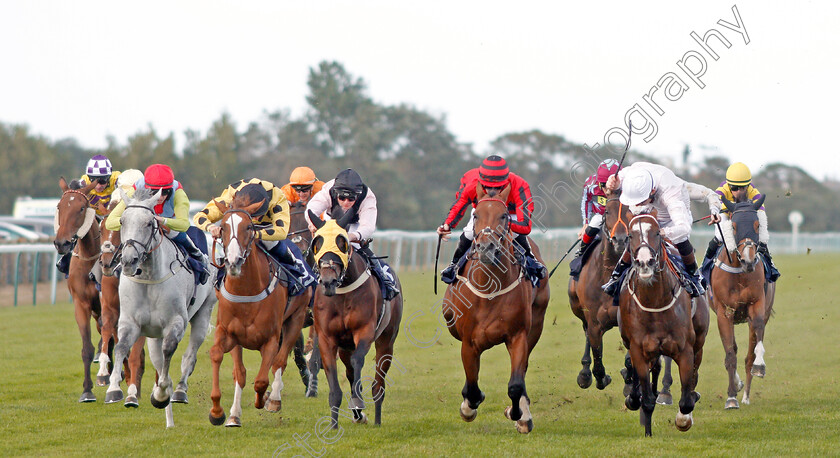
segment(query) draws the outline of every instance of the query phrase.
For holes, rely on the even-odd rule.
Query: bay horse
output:
[[[370,274],[368,262],[358,253],[349,240],[346,229],[355,213],[351,210],[338,217],[324,222],[310,210],[310,219],[317,228],[308,253],[310,265],[315,265],[319,278],[313,308],[314,325],[319,339],[321,362],[330,388],[329,401],[333,428],[338,428],[338,415],[342,397],[342,391],[338,379],[336,355],[344,362],[346,376],[350,384],[351,395],[348,403],[352,413],[348,415],[354,423],[367,423],[367,416],[363,411],[365,404],[362,395],[362,370],[365,358],[371,346],[375,344],[375,375],[371,390],[375,405],[375,425],[381,425],[381,410],[385,395],[385,378],[394,358],[393,351],[402,315],[403,297],[399,295],[390,301],[385,301],[378,280]],[[394,274],[397,288],[402,290],[399,278]]]
[[[570,277],[568,289],[569,302],[573,314],[581,320],[585,336],[585,348],[581,363],[583,367],[577,376],[577,382],[580,387],[585,389],[591,386],[593,373],[595,376],[596,386],[600,391],[610,384],[611,378],[606,372],[603,363],[603,335],[618,324],[617,316],[618,308],[613,305],[613,298],[604,292],[600,286],[608,281],[612,271],[624,252],[627,242],[627,223],[633,217],[628,208],[619,202],[620,191],[607,191],[604,217],[599,239],[594,246],[590,257],[582,268],[578,278]]]
[[[234,398],[226,427],[241,427],[241,398],[246,379],[246,371],[242,357],[242,349],[257,350],[261,353],[261,364],[254,383],[256,408],[278,413],[281,408],[282,375],[286,368],[289,353],[301,331],[313,290],[309,288],[297,296],[289,297],[287,287],[280,281],[283,277],[280,268],[257,242],[259,230],[252,220],[252,215],[265,203],[264,199],[253,203],[248,195],[236,194],[229,207],[224,202],[214,201],[223,215],[220,221],[222,244],[227,274],[222,285],[216,293],[219,302],[214,341],[209,353],[212,364],[212,407],[209,414],[211,424],[219,426],[225,421],[225,415],[220,404],[219,370],[225,353],[230,352],[233,360]],[[266,396],[269,381],[268,372],[270,368],[274,376],[271,394]]]
[[[515,423],[516,430],[524,434],[531,432],[534,426],[525,381],[529,357],[542,332],[544,317],[550,297],[548,278],[542,278],[537,288],[533,287],[524,271],[525,267],[515,257],[513,236],[510,231],[510,217],[506,202],[511,189],[508,184],[496,197],[488,197],[483,188],[478,186],[478,202],[475,208],[474,238],[470,256],[464,267],[464,276],[458,276],[458,280],[448,286],[443,299],[443,316],[453,337],[461,342],[461,353],[466,379],[462,392],[463,401],[460,407],[460,416],[469,423],[476,418],[478,407],[486,397],[477,384],[481,353],[504,342],[510,355],[512,369],[507,391],[512,403],[503,414]],[[529,239],[534,256],[542,263],[538,246]]]
[[[309,327],[309,342],[304,344],[303,334],[295,343],[294,354],[295,362],[307,387],[305,397],[317,397],[318,391],[318,381],[317,377],[321,364],[317,334],[313,325],[312,310],[308,309],[304,327]],[[306,203],[298,201],[290,205],[290,224],[287,238],[299,248],[302,253],[306,253],[311,243],[312,237],[305,215],[306,211]],[[304,354],[309,354],[308,361]]]
[[[711,284],[707,293],[717,318],[718,329],[725,353],[725,367],[729,377],[728,395],[724,409],[736,409],[740,407],[736,396],[741,387],[745,388],[742,401],[747,406],[750,402],[749,394],[753,376],[764,377],[766,369],[764,357],[765,350],[763,342],[766,325],[771,316],[775,293],[775,283],[765,281],[764,266],[756,252],[758,237],[758,220],[757,211],[763,204],[764,196],[756,202],[745,201],[736,203],[723,199],[726,209],[731,212],[731,225],[720,223],[726,245],[732,251],[728,254],[723,249],[716,259],[710,280]],[[734,325],[749,322],[749,345],[745,361],[746,385],[741,381],[737,371],[737,348],[734,332]]]
[[[674,266],[668,258],[667,248],[655,216],[648,214],[640,214],[632,219],[628,225],[629,235],[628,249],[632,258],[632,266],[623,282],[620,297],[619,326],[625,347],[629,349],[631,366],[629,370],[633,385],[630,393],[624,401],[629,410],[638,410],[641,406],[640,423],[645,427],[645,436],[652,436],[651,422],[656,400],[658,377],[661,369],[660,356],[669,356],[679,365],[682,392],[675,423],[680,432],[689,430],[693,423],[692,413],[699,396],[695,390],[698,380],[698,373],[709,323],[708,305],[701,296],[693,301],[680,282]]]
[[[151,393],[151,403],[154,407],[166,410],[166,425],[173,428],[174,422],[170,401],[187,403],[188,378],[194,369],[198,349],[205,339],[213,307],[216,301],[212,281],[196,286],[193,274],[187,268],[186,256],[182,254],[173,241],[168,239],[153,210],[162,192],[141,188],[130,198],[120,189],[120,194],[126,205],[120,219],[122,244],[122,273],[119,289],[121,311],[118,328],[118,341],[114,349],[114,366],[106,396],[106,402],[114,402],[124,397],[119,385],[121,374],[120,367],[129,350],[141,335],[146,336],[152,362],[159,377]],[[190,339],[182,358],[180,382],[175,388],[168,372],[171,359],[185,333],[187,322],[191,325]],[[216,270],[211,264],[208,268],[211,278],[215,278]]]
[[[103,273],[100,284],[101,318],[101,328],[102,344],[100,359],[100,369],[97,375],[97,386],[108,386],[111,368],[110,359],[113,354],[113,348],[117,341],[117,327],[120,313],[119,292],[119,279],[115,274],[116,267],[119,265],[120,231],[110,231],[104,226],[107,219],[103,218],[99,225],[101,237],[100,255],[97,262]],[[145,369],[145,337],[140,337],[131,349],[129,356],[125,363],[125,375],[128,385],[128,393],[123,404],[127,407],[138,407],[142,376]],[[108,207],[108,213],[114,209],[120,200],[113,198]]]
[[[86,185],[78,186],[75,181],[72,189],[68,184],[63,176],[59,180],[59,186],[63,193],[57,206],[55,217],[55,238],[53,243],[60,256],[72,252],[67,283],[74,305],[75,317],[82,341],[83,383],[83,392],[78,402],[95,402],[96,398],[92,391],[93,384],[90,373],[90,367],[96,351],[91,341],[91,317],[95,320],[97,330],[101,333],[100,319],[101,313],[101,301],[95,285],[88,275],[99,256],[99,242],[100,236],[99,227],[96,223],[96,210],[89,205],[88,193],[96,186],[95,182]]]

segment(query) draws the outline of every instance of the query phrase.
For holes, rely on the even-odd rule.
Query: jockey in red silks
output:
[[[579,232],[578,236],[581,240],[581,245],[575,257],[582,255],[598,233],[603,223],[603,217],[605,210],[606,203],[605,186],[609,176],[617,173],[619,164],[615,159],[607,159],[600,164],[596,173],[592,175],[585,181],[581,203],[581,209],[583,222],[583,226]]]
[[[462,177],[459,190],[456,195],[456,200],[452,206],[445,221],[437,230],[438,234],[446,237],[463,217],[470,204],[473,212],[478,202],[477,195],[477,187],[481,186],[488,197],[494,197],[501,193],[507,185],[512,189],[508,195],[507,204],[510,217],[510,230],[516,234],[514,240],[527,257],[531,259],[538,277],[543,279],[546,274],[545,267],[534,258],[527,237],[532,228],[531,218],[534,207],[529,185],[523,178],[510,172],[505,160],[498,155],[491,155],[484,160],[479,168],[470,170]],[[451,263],[441,274],[442,278],[454,278],[457,263],[470,247],[474,236],[473,227],[474,220],[471,216],[461,235]]]

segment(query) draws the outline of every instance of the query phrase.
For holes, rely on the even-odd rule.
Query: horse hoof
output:
[[[209,420],[212,425],[217,426],[221,425],[225,422],[226,417],[224,413],[222,413],[221,417],[214,417],[211,412],[211,414],[209,414]]]
[[[629,396],[632,391],[632,384],[625,384],[623,391],[623,395],[626,397]]]
[[[98,374],[97,379],[97,386],[108,386],[110,382],[110,376],[99,376]]]
[[[581,371],[577,378],[577,382],[580,388],[585,389],[589,388],[592,382],[592,378],[591,373]]]
[[[305,392],[305,397],[310,398],[314,398],[318,396],[318,390],[316,389],[307,389]]]
[[[138,408],[139,406],[138,398],[136,396],[130,395],[126,397],[126,399],[124,405],[127,408]]]
[[[765,376],[766,366],[764,365],[754,365],[751,370],[751,374],[754,376],[762,378]]]
[[[675,423],[676,426],[679,431],[684,432],[688,431],[693,424],[692,412],[687,415],[683,415],[681,412],[677,412]]]
[[[532,418],[526,421],[520,420],[516,422],[516,428],[519,433],[524,434],[528,434],[533,430],[534,424]]]
[[[473,409],[469,407],[467,399],[465,399],[462,403],[460,407],[459,412],[462,418],[466,422],[471,422],[476,419],[477,413],[477,409]]]
[[[742,399],[742,403],[745,405],[750,405],[750,399],[748,396],[744,395]]]
[[[159,401],[155,398],[153,392],[150,397],[150,401],[152,406],[159,409],[163,409],[168,405],[170,404],[170,398],[168,397],[163,401]]]
[[[354,417],[352,421],[357,424],[367,424],[367,418],[366,414],[362,411],[358,409],[354,409],[353,414]]]
[[[173,403],[177,403],[188,404],[188,397],[186,392],[185,391],[175,390],[171,398],[171,402]]]
[[[656,403],[660,405],[672,405],[673,403],[672,395],[669,393],[663,392],[658,395],[658,396],[656,400]]]
[[[88,391],[85,392],[83,392],[79,399],[80,404],[81,403],[85,403],[96,402],[96,398],[92,392]]]
[[[725,405],[725,410],[738,409],[739,409],[739,405],[738,400],[734,397],[730,397],[726,400]]]
[[[226,427],[241,427],[241,422],[239,417],[235,416],[231,416],[227,422],[225,424]]]
[[[274,413],[279,412],[281,409],[281,400],[273,400],[269,399],[265,406],[265,410],[269,412]]]
[[[600,380],[596,380],[596,387],[598,390],[602,390],[606,388],[611,382],[611,377],[608,375],[604,375],[603,379]]]
[[[107,391],[105,399],[105,404],[109,404],[118,402],[123,399],[123,394],[122,390],[115,390],[113,391]]]
[[[635,411],[639,409],[641,405],[641,400],[637,398],[634,398],[629,395],[627,395],[625,399],[625,406],[629,409],[627,410]]]

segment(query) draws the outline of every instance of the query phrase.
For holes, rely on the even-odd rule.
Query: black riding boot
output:
[[[451,264],[441,271],[441,278],[454,278],[456,273],[455,271],[457,267],[458,261],[462,258],[469,248],[472,242],[462,233],[459,238],[459,242],[452,259]]]
[[[58,271],[66,276],[69,274],[69,266],[72,256],[72,252],[68,252],[60,257],[56,264],[56,267]]]
[[[283,243],[279,242],[267,251],[278,261],[282,264],[295,266],[297,263],[296,259],[288,248]],[[298,278],[297,278],[290,274],[289,283],[289,295],[296,295],[298,291],[302,286]],[[292,282],[296,283],[293,285],[290,283]]]
[[[723,242],[717,240],[714,236],[710,241],[704,258],[704,265],[706,261],[708,259],[713,259]]]
[[[382,265],[381,260],[376,257],[375,256],[369,246],[365,246],[364,248],[360,248],[358,251],[367,257],[376,275],[382,282],[385,288],[385,296],[384,298],[387,302],[393,299],[401,292],[397,288],[394,279],[387,273]]]
[[[593,242],[595,237],[599,231],[599,228],[587,227],[585,230],[585,236],[581,240],[579,250],[575,253],[575,258],[579,257],[585,252],[589,245]],[[588,242],[583,241],[588,238],[590,241]]]
[[[618,291],[620,278],[625,271],[631,266],[631,263],[620,260],[617,264],[612,273],[608,282],[601,287],[609,296],[615,296],[615,293]]]
[[[770,282],[774,282],[780,277],[780,273],[776,267],[773,262],[767,246],[765,242],[758,242],[758,252],[762,254],[766,259],[770,267]]]
[[[208,262],[205,254],[198,249],[189,237],[185,235],[174,240],[185,249],[188,255],[194,260],[195,260],[200,267],[198,280],[200,284],[204,284],[207,282],[209,275],[206,262]]]
[[[532,263],[531,267],[538,278],[541,279],[547,277],[547,270],[545,266],[535,258],[530,248],[530,243],[528,242],[527,235],[523,234],[519,234],[514,240],[522,249],[527,260],[525,261]]]
[[[705,292],[702,280],[698,273],[698,266],[692,253],[690,262],[686,262],[685,257],[683,260],[687,273],[693,278],[688,280],[693,283],[692,291],[689,292],[692,297],[697,297],[702,296]]]

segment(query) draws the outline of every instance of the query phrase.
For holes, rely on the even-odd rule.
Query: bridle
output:
[[[479,203],[487,201],[501,203],[504,207],[506,219],[505,217],[504,231],[499,230],[498,228],[485,227],[479,231],[475,232],[472,243],[473,247],[470,251],[470,259],[474,259],[474,257],[477,253],[476,244],[480,236],[486,236],[494,238],[500,249],[504,244],[504,240],[507,240],[510,232],[511,220],[510,215],[507,211],[507,204],[500,199],[494,198],[483,198]]]
[[[90,207],[90,200],[88,196],[84,193],[78,190],[72,189],[68,189],[62,194],[62,198],[56,206],[57,214],[60,210],[61,202],[66,194],[77,194],[81,196],[85,200],[85,204],[84,208],[86,209]],[[78,231],[75,231],[70,239],[71,245],[70,251],[72,252],[75,248],[79,239]]]
[[[248,221],[248,225],[247,229],[249,234],[249,238],[243,249],[242,259],[248,258],[254,246],[254,242],[256,241],[257,234],[257,230],[254,224],[250,213],[242,209],[229,209],[223,214],[223,218],[229,214],[237,213],[241,213],[245,215],[245,220]],[[226,245],[222,243],[223,257],[226,260]],[[237,244],[239,241],[237,237]],[[222,266],[216,266],[220,268]]]
[[[655,249],[647,240],[640,238],[640,245],[633,250],[631,250],[631,256],[634,261],[638,259],[638,255],[642,248],[646,247],[653,253],[654,261],[656,265],[655,273],[661,272],[664,267],[662,260],[662,254],[664,243],[662,240]],[[646,214],[641,214],[633,218],[628,225],[628,234],[631,239],[633,232],[629,230],[629,226],[632,226],[636,220],[643,218],[648,218],[654,221],[658,228],[658,223],[652,215]]]
[[[126,240],[121,243],[122,250],[129,246],[134,248],[140,255],[140,263],[142,264],[150,253],[159,248],[163,241],[163,230],[156,218],[152,218],[153,224],[149,237],[145,243],[141,243],[135,239],[130,239]],[[154,211],[148,207],[141,205],[127,205],[125,209],[134,208],[143,209],[152,213],[153,217],[155,216]],[[160,241],[153,248],[151,247],[157,237],[155,237],[160,233]],[[138,248],[138,246],[142,248],[142,250]]]

